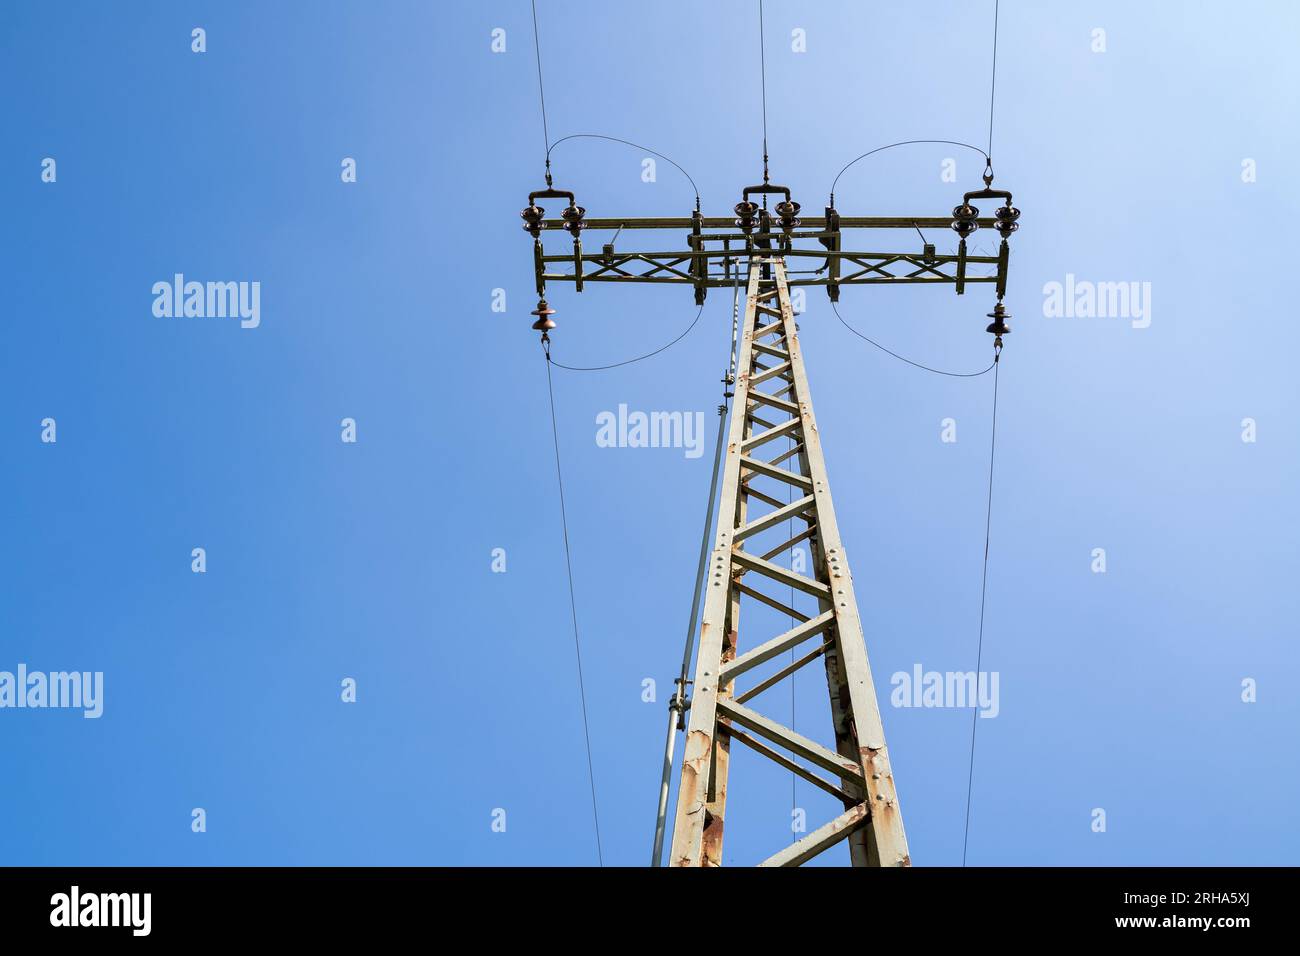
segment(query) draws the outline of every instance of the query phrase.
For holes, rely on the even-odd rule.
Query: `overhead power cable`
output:
[[[536,0],[532,0],[532,9],[534,40],[542,121],[544,136],[546,164],[549,168],[549,155],[551,147],[549,135],[544,93],[536,4]]]
[[[762,112],[763,138],[763,166],[764,184],[768,182],[768,144],[766,90],[765,44],[763,5],[763,0],[759,0],[760,51]]]
[[[989,462],[988,495],[986,506],[986,531],[981,588],[981,598],[975,679],[978,686],[982,664],[982,648],[985,617],[991,524],[991,513],[996,442],[998,384],[997,361],[995,358],[994,374],[992,423]],[[976,729],[978,725],[979,709],[973,706],[965,824],[963,842],[962,865],[966,865],[969,831],[976,744]]]
[[[603,867],[603,856],[587,706],[583,673],[580,641],[563,480],[549,348],[544,338],[543,349],[547,358],[546,369],[560,509],[577,670],[577,677],[590,786],[593,818],[598,864]],[[550,146],[543,87],[539,35],[535,0],[532,1],[535,52],[537,61],[539,93],[546,150],[547,180],[549,185],[549,158]]]
[[[579,692],[588,766],[596,844],[599,865],[603,867],[603,853],[602,849],[588,716],[582,665],[582,660],[568,529],[563,478],[557,428],[553,385],[549,360],[547,366],[547,379],[556,467],[566,566],[573,630]]]
[[[907,358],[893,351],[858,331],[846,322],[838,312],[837,305],[833,301],[831,305],[835,315],[840,322],[848,331],[891,356],[911,366],[933,373],[950,377],[969,378],[981,376],[994,369],[996,360],[989,367],[977,372],[959,373],[932,368]]]
[[[986,155],[991,163],[991,157],[993,140],[994,107],[995,103],[997,56],[999,10],[1000,0],[995,0],[992,65],[991,73],[989,119],[988,147]]]
[[[917,139],[897,142],[878,147],[868,151],[856,157],[839,170],[833,182],[830,191],[830,204],[834,206],[834,193],[839,180],[846,171],[861,160],[880,152],[903,146],[929,144],[952,145],[976,151],[986,158],[986,164],[991,163],[989,154],[979,147],[963,142],[940,139]]]
[[[577,139],[598,139],[617,143],[638,149],[664,160],[678,170],[690,183],[695,195],[696,209],[700,208],[700,193],[695,181],[686,169],[666,155],[654,150],[621,138],[601,134],[577,133],[562,137],[549,145],[547,152],[547,163],[548,169],[550,164],[550,155],[556,147],[567,141]]]
[[[695,318],[685,330],[675,338],[660,348],[635,358],[607,365],[592,367],[573,367],[551,360],[549,348],[546,352],[548,363],[570,371],[601,371],[630,365],[652,357],[665,351],[685,338],[697,325],[702,314],[703,307],[701,304]]]
[[[989,464],[988,495],[986,510],[986,531],[981,588],[981,598],[975,679],[978,685],[982,664],[982,651],[985,617],[990,536],[997,418],[998,378],[997,368],[999,355],[995,355],[994,368],[993,403]],[[963,840],[962,867],[966,865],[968,849],[977,731],[979,713],[978,708],[973,708],[968,776],[968,787]],[[992,67],[991,74],[989,120],[988,161],[991,167],[996,77],[998,26],[1000,0],[995,0]]]

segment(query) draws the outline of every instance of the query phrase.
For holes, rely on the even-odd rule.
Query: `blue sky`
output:
[[[103,671],[105,713],[0,709],[6,785],[0,788],[0,862],[15,864],[593,864],[595,852],[542,361],[531,323],[531,248],[517,213],[541,182],[542,135],[527,3],[58,3],[4,8],[0,68],[10,107],[0,165],[8,329],[0,391],[4,526],[0,669]],[[1297,829],[1281,825],[1300,795],[1290,744],[1297,724],[1297,325],[1282,225],[1296,220],[1297,11],[1282,4],[1044,4],[1002,3],[994,150],[997,179],[1023,211],[1007,300],[1014,330],[1003,354],[984,668],[1000,673],[1000,715],[980,722],[969,858],[971,864],[1286,864],[1297,859]],[[596,415],[619,407],[706,412],[710,428],[730,332],[730,297],[713,292],[692,335],[656,359],[611,372],[555,375],[604,861],[639,866],[648,860],[667,694],[681,653],[710,455],[596,447]],[[938,378],[903,365],[850,336],[815,292],[800,323],[842,533],[849,548],[877,686],[899,671],[974,668],[992,382]],[[985,144],[992,6],[767,2],[768,127],[773,174],[813,213],[844,163],[877,145],[919,137]],[[676,159],[698,182],[706,214],[724,215],[761,172],[757,32],[754,3],[619,5],[538,2],[551,138],[584,131],[629,139]],[[881,704],[914,862],[960,862],[971,711],[894,708]],[[986,289],[846,289],[840,314],[896,351],[944,368],[987,364]],[[557,360],[601,365],[655,348],[687,327],[696,310],[683,288],[555,289]],[[975,153],[922,145],[858,163],[836,190],[842,214],[943,216],[979,178]],[[595,215],[687,215],[690,185],[666,165],[646,184],[639,150],[581,139],[555,148],[555,179]],[[752,864],[790,839],[791,780],[754,759],[734,771],[725,860]],[[262,322],[153,316],[151,286],[180,272],[196,280],[260,282]],[[1045,284],[1084,281],[1151,283],[1151,322],[1044,316]],[[825,682],[808,672],[796,682],[795,728],[824,736]],[[801,782],[793,799],[818,823],[829,811]],[[357,183],[340,182],[343,157],[357,160]],[[357,703],[340,701],[342,678],[357,680]],[[207,572],[191,573],[192,548],[207,550]],[[207,52],[191,52],[192,28],[206,29]],[[191,832],[194,807],[207,810],[207,833]],[[57,443],[40,441],[44,418],[57,420]],[[958,441],[940,442],[942,419],[955,419]],[[658,680],[658,702],[642,702],[643,679]],[[1091,572],[1093,548],[1106,549],[1107,573]],[[492,549],[506,549],[507,573],[492,573]],[[57,160],[57,182],[41,182],[43,158]],[[357,422],[357,442],[339,440],[344,417]]]

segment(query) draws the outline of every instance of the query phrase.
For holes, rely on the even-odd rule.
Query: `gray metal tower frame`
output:
[[[687,733],[669,859],[672,866],[720,866],[727,806],[731,744],[737,741],[840,801],[844,811],[763,860],[765,866],[795,866],[846,840],[853,866],[909,866],[911,862],[845,546],[840,536],[790,294],[792,286],[823,286],[834,303],[845,285],[948,283],[961,296],[969,284],[993,284],[998,299],[986,331],[995,334],[995,350],[1008,330],[1002,300],[1006,291],[1010,236],[1019,228],[1009,192],[991,189],[992,170],[985,170],[985,189],[967,193],[951,217],[843,217],[829,205],[823,217],[801,220],[788,188],[767,183],[746,188],[735,219],[705,218],[698,209],[688,218],[587,218],[571,192],[548,187],[530,195],[523,226],[533,236],[538,328],[546,344],[556,324],[545,298],[547,282],[572,282],[579,292],[587,282],[690,284],[702,306],[709,289],[734,285],[736,263],[749,263],[745,308],[738,335],[732,412],[726,442],[713,547],[701,564],[704,608],[691,699],[681,679],[669,707]],[[749,707],[751,700],[820,658],[824,667],[836,747],[825,747]],[[894,252],[845,251],[845,230],[904,230],[921,238],[920,251]],[[790,617],[794,625],[783,633],[742,641],[741,606],[756,601]],[[625,231],[687,229],[686,250],[622,251],[614,245]],[[969,255],[966,239],[980,227],[994,227],[1002,239],[996,256]],[[771,585],[798,590],[816,599],[816,614],[804,614],[771,593]],[[798,521],[803,529],[772,549],[748,550],[762,533]],[[659,862],[674,736],[669,733],[654,859]],[[743,690],[736,685],[755,669],[790,651],[792,662]],[[811,554],[808,575],[774,562],[806,540]],[[960,239],[954,252],[940,254],[920,230],[951,228]],[[562,230],[572,235],[571,254],[547,254],[541,233]],[[589,229],[615,231],[598,253],[583,252],[582,232]],[[538,198],[567,198],[562,219],[545,219]],[[751,194],[783,193],[774,217],[751,200]],[[972,199],[1003,199],[993,219],[980,219]],[[787,260],[821,267],[788,271]],[[790,447],[768,458],[778,438]]]
[[[721,497],[714,546],[708,565],[704,610],[670,858],[673,866],[721,865],[731,742],[740,742],[844,802],[844,812],[768,858],[763,865],[797,865],[846,838],[854,865],[908,865],[910,861],[845,549],[839,533],[782,257],[751,259],[744,317],[739,342],[733,413],[725,451]],[[747,702],[820,657],[824,662],[836,743],[833,751],[750,708]],[[741,603],[757,600],[800,622],[792,629],[740,649]],[[755,667],[815,640],[814,650],[740,693],[736,681]],[[805,526],[792,538],[760,554],[745,549],[749,539],[792,518]],[[810,617],[766,592],[758,581],[794,588],[817,599],[818,613]],[[798,574],[772,561],[806,539],[810,545],[812,574]],[[797,499],[788,503],[756,486],[761,479],[793,487]],[[774,440],[789,437],[797,444],[772,458],[766,452]],[[769,746],[783,749],[816,767],[818,774]],[[755,516],[750,502],[761,502],[771,509]]]

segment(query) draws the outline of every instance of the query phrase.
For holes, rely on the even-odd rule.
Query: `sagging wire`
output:
[[[996,439],[998,384],[997,360],[995,357],[994,370],[993,401],[988,486],[988,495],[986,507],[986,532],[981,589],[981,598],[977,652],[976,681],[978,681],[982,664],[982,648],[986,605],[987,583],[991,530],[991,517]],[[962,867],[966,865],[969,831],[976,743],[976,729],[978,725],[979,709],[973,708],[965,822],[963,842]]]
[[[577,669],[577,675],[587,759],[598,864],[603,867],[603,855],[588,714],[582,663],[580,640],[567,517],[552,375],[550,369],[549,338],[544,332],[541,344],[546,355],[547,380],[561,517]],[[536,0],[532,0],[534,38],[544,136],[546,144],[547,185],[551,185],[549,166],[550,145],[545,106],[536,5]]]
[[[546,156],[546,167],[549,174],[550,167],[550,154],[558,146],[567,141],[575,139],[595,139],[608,141],[628,146],[645,152],[664,160],[678,170],[689,182],[695,194],[695,207],[698,211],[701,207],[701,201],[698,186],[693,178],[686,169],[664,154],[627,140],[602,134],[578,133],[565,136],[548,145]]]
[[[998,37],[999,12],[1000,0],[995,0],[995,6],[993,30],[993,44],[990,93],[989,122],[988,145],[986,156],[991,166],[991,157],[993,141],[994,115]]]
[[[545,103],[540,48],[536,3],[536,0],[532,0],[532,11],[535,53],[537,69],[540,102],[544,136],[546,167],[548,171],[548,186],[549,184],[549,156],[551,148]]]
[[[589,775],[598,864],[603,867],[603,852],[601,842],[598,809],[585,689],[570,547],[561,460],[558,438],[553,385],[548,354],[547,379],[560,505],[569,594],[573,627],[578,682]]]
[[[831,302],[832,309],[838,320],[848,331],[882,351],[899,360],[914,367],[936,374],[959,378],[970,378],[982,376],[995,368],[997,362],[997,358],[986,368],[980,371],[963,373],[954,372],[937,369],[919,363],[899,354],[884,346],[860,332],[847,323],[839,313],[836,304]]]
[[[760,69],[762,106],[763,142],[763,181],[766,185],[769,180],[768,159],[768,142],[766,96],[765,40],[764,27],[763,0],[759,0],[758,6],[760,34]],[[764,195],[764,205],[766,208],[766,195]]]
[[[938,139],[916,139],[897,142],[878,147],[856,157],[848,163],[837,173],[830,190],[830,205],[834,207],[834,198],[835,190],[839,180],[845,172],[859,161],[875,154],[891,149],[904,146],[923,144],[939,144],[956,146],[979,152],[986,160],[986,175],[991,168],[991,159],[989,153],[978,147],[962,142]]]
[[[987,578],[991,530],[991,517],[996,441],[998,386],[998,374],[997,367],[1000,356],[1001,334],[995,340],[997,347],[995,351],[992,420],[988,485],[988,498],[986,508],[986,532],[981,589],[981,600],[977,652],[976,679],[978,682],[982,663],[982,649],[986,606]],[[972,713],[972,722],[966,806],[963,841],[962,866],[966,866],[967,859],[973,786],[973,773],[975,762],[978,719],[978,708],[973,708]],[[993,139],[999,11],[1000,0],[995,0],[992,67],[990,90],[988,155],[991,157]],[[995,314],[1001,311],[1001,301],[994,313],[995,323],[1000,321]]]
[[[607,365],[592,367],[576,367],[563,364],[555,361],[551,358],[549,338],[544,344],[544,349],[548,363],[569,371],[589,372],[594,371],[602,371],[627,366],[655,356],[665,351],[685,338],[697,325],[704,310],[701,305],[695,317],[687,328],[675,338],[660,348],[635,358]]]

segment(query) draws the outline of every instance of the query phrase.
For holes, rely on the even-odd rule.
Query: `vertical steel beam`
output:
[[[711,779],[716,765],[718,679],[728,644],[726,630],[733,602],[739,601],[732,570],[732,534],[741,506],[741,448],[749,428],[748,399],[753,360],[753,333],[759,282],[758,260],[751,260],[746,306],[739,342],[732,417],[725,457],[718,527],[707,576],[705,606],[701,632],[670,857],[672,866],[705,866],[705,831],[711,812],[725,811],[725,769],[729,754],[723,755],[722,803]],[[711,840],[711,857],[720,858],[720,822],[716,840]],[[734,657],[734,638],[729,649]]]

